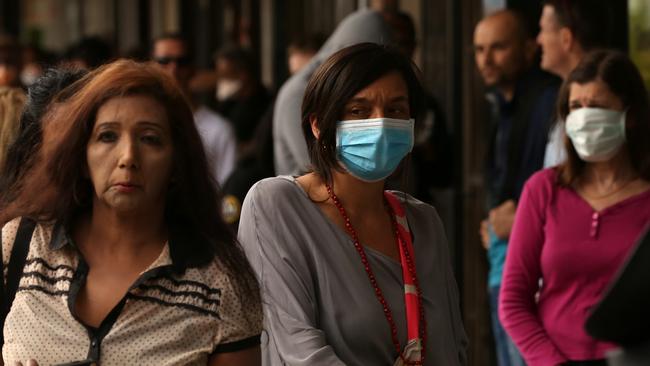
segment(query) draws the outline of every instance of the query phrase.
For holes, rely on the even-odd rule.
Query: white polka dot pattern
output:
[[[165,247],[159,258],[144,272],[143,276],[159,271],[127,294],[125,304],[115,322],[101,342],[99,363],[104,366],[133,364],[146,365],[205,365],[210,354],[221,345],[248,340],[261,334],[262,317],[260,305],[240,300],[235,294],[231,282],[215,261],[203,268],[189,268],[181,276],[162,270],[170,264],[169,248]],[[69,312],[68,301],[71,284],[80,261],[76,250],[70,244],[57,249],[50,248],[53,225],[38,224],[35,229],[20,286],[4,327],[5,343],[3,353],[5,364],[35,358],[41,366],[86,359],[91,341],[86,328]],[[8,223],[2,230],[2,259],[6,267],[19,223],[17,219]]]

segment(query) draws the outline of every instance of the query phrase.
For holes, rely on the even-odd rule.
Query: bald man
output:
[[[487,89],[486,97],[490,104],[489,121],[491,129],[485,181],[486,185],[488,217],[481,224],[481,236],[483,245],[487,250],[490,267],[488,278],[492,323],[499,366],[525,365],[518,351],[501,326],[498,317],[497,305],[504,260],[517,202],[525,181],[536,171],[542,168],[549,127],[553,121],[555,99],[559,85],[558,79],[541,71],[536,63],[537,45],[532,35],[528,32],[524,18],[520,14],[510,10],[504,10],[489,15],[480,21],[474,29],[474,52],[476,65]]]
[[[474,37],[474,48],[476,65],[486,86],[497,88],[507,101],[512,100],[516,83],[521,75],[533,64],[537,49],[535,40],[527,36],[527,32],[520,16],[512,11],[504,10],[493,14],[480,21],[475,28]]]

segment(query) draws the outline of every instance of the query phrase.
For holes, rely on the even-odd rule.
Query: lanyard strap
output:
[[[415,272],[414,253],[410,232],[403,207],[395,195],[391,192],[386,191],[384,194],[393,212],[397,227],[400,259],[404,284],[405,303],[407,324],[408,341],[420,338],[420,307],[416,273]]]
[[[398,357],[394,365],[398,366],[407,365],[422,365],[424,358],[424,347],[426,336],[426,325],[422,309],[421,292],[417,279],[413,257],[413,250],[404,210],[396,197],[391,192],[385,192],[385,198],[391,208],[391,220],[395,231],[404,281],[408,342],[402,350],[398,339],[396,326],[390,309],[377,282],[363,247],[360,243],[356,232],[343,206],[329,185],[326,185],[328,194],[339,211],[345,222],[345,227],[352,238],[354,246],[357,251],[377,298],[382,306],[387,320],[391,329],[391,337],[397,352]]]

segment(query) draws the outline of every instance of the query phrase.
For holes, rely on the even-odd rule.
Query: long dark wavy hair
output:
[[[251,268],[234,235],[220,215],[221,198],[210,172],[201,140],[188,102],[173,80],[155,65],[119,60],[96,69],[77,82],[81,85],[68,101],[57,106],[43,121],[43,143],[30,169],[15,185],[13,197],[3,195],[0,208],[0,217],[3,223],[15,217],[26,216],[39,220],[58,221],[68,226],[73,224],[76,216],[92,208],[92,183],[87,175],[86,147],[94,126],[98,109],[111,98],[135,95],[145,95],[153,98],[165,108],[169,121],[174,148],[172,177],[165,207],[165,223],[171,238],[181,239],[174,247],[175,240],[170,240],[170,247],[178,270],[204,266],[216,258],[230,277],[236,290],[248,300],[259,301],[258,285]]]

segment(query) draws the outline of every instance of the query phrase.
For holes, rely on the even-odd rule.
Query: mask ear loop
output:
[[[619,123],[621,127],[624,140],[627,142],[627,115],[629,110],[629,106],[622,111],[621,117]]]

